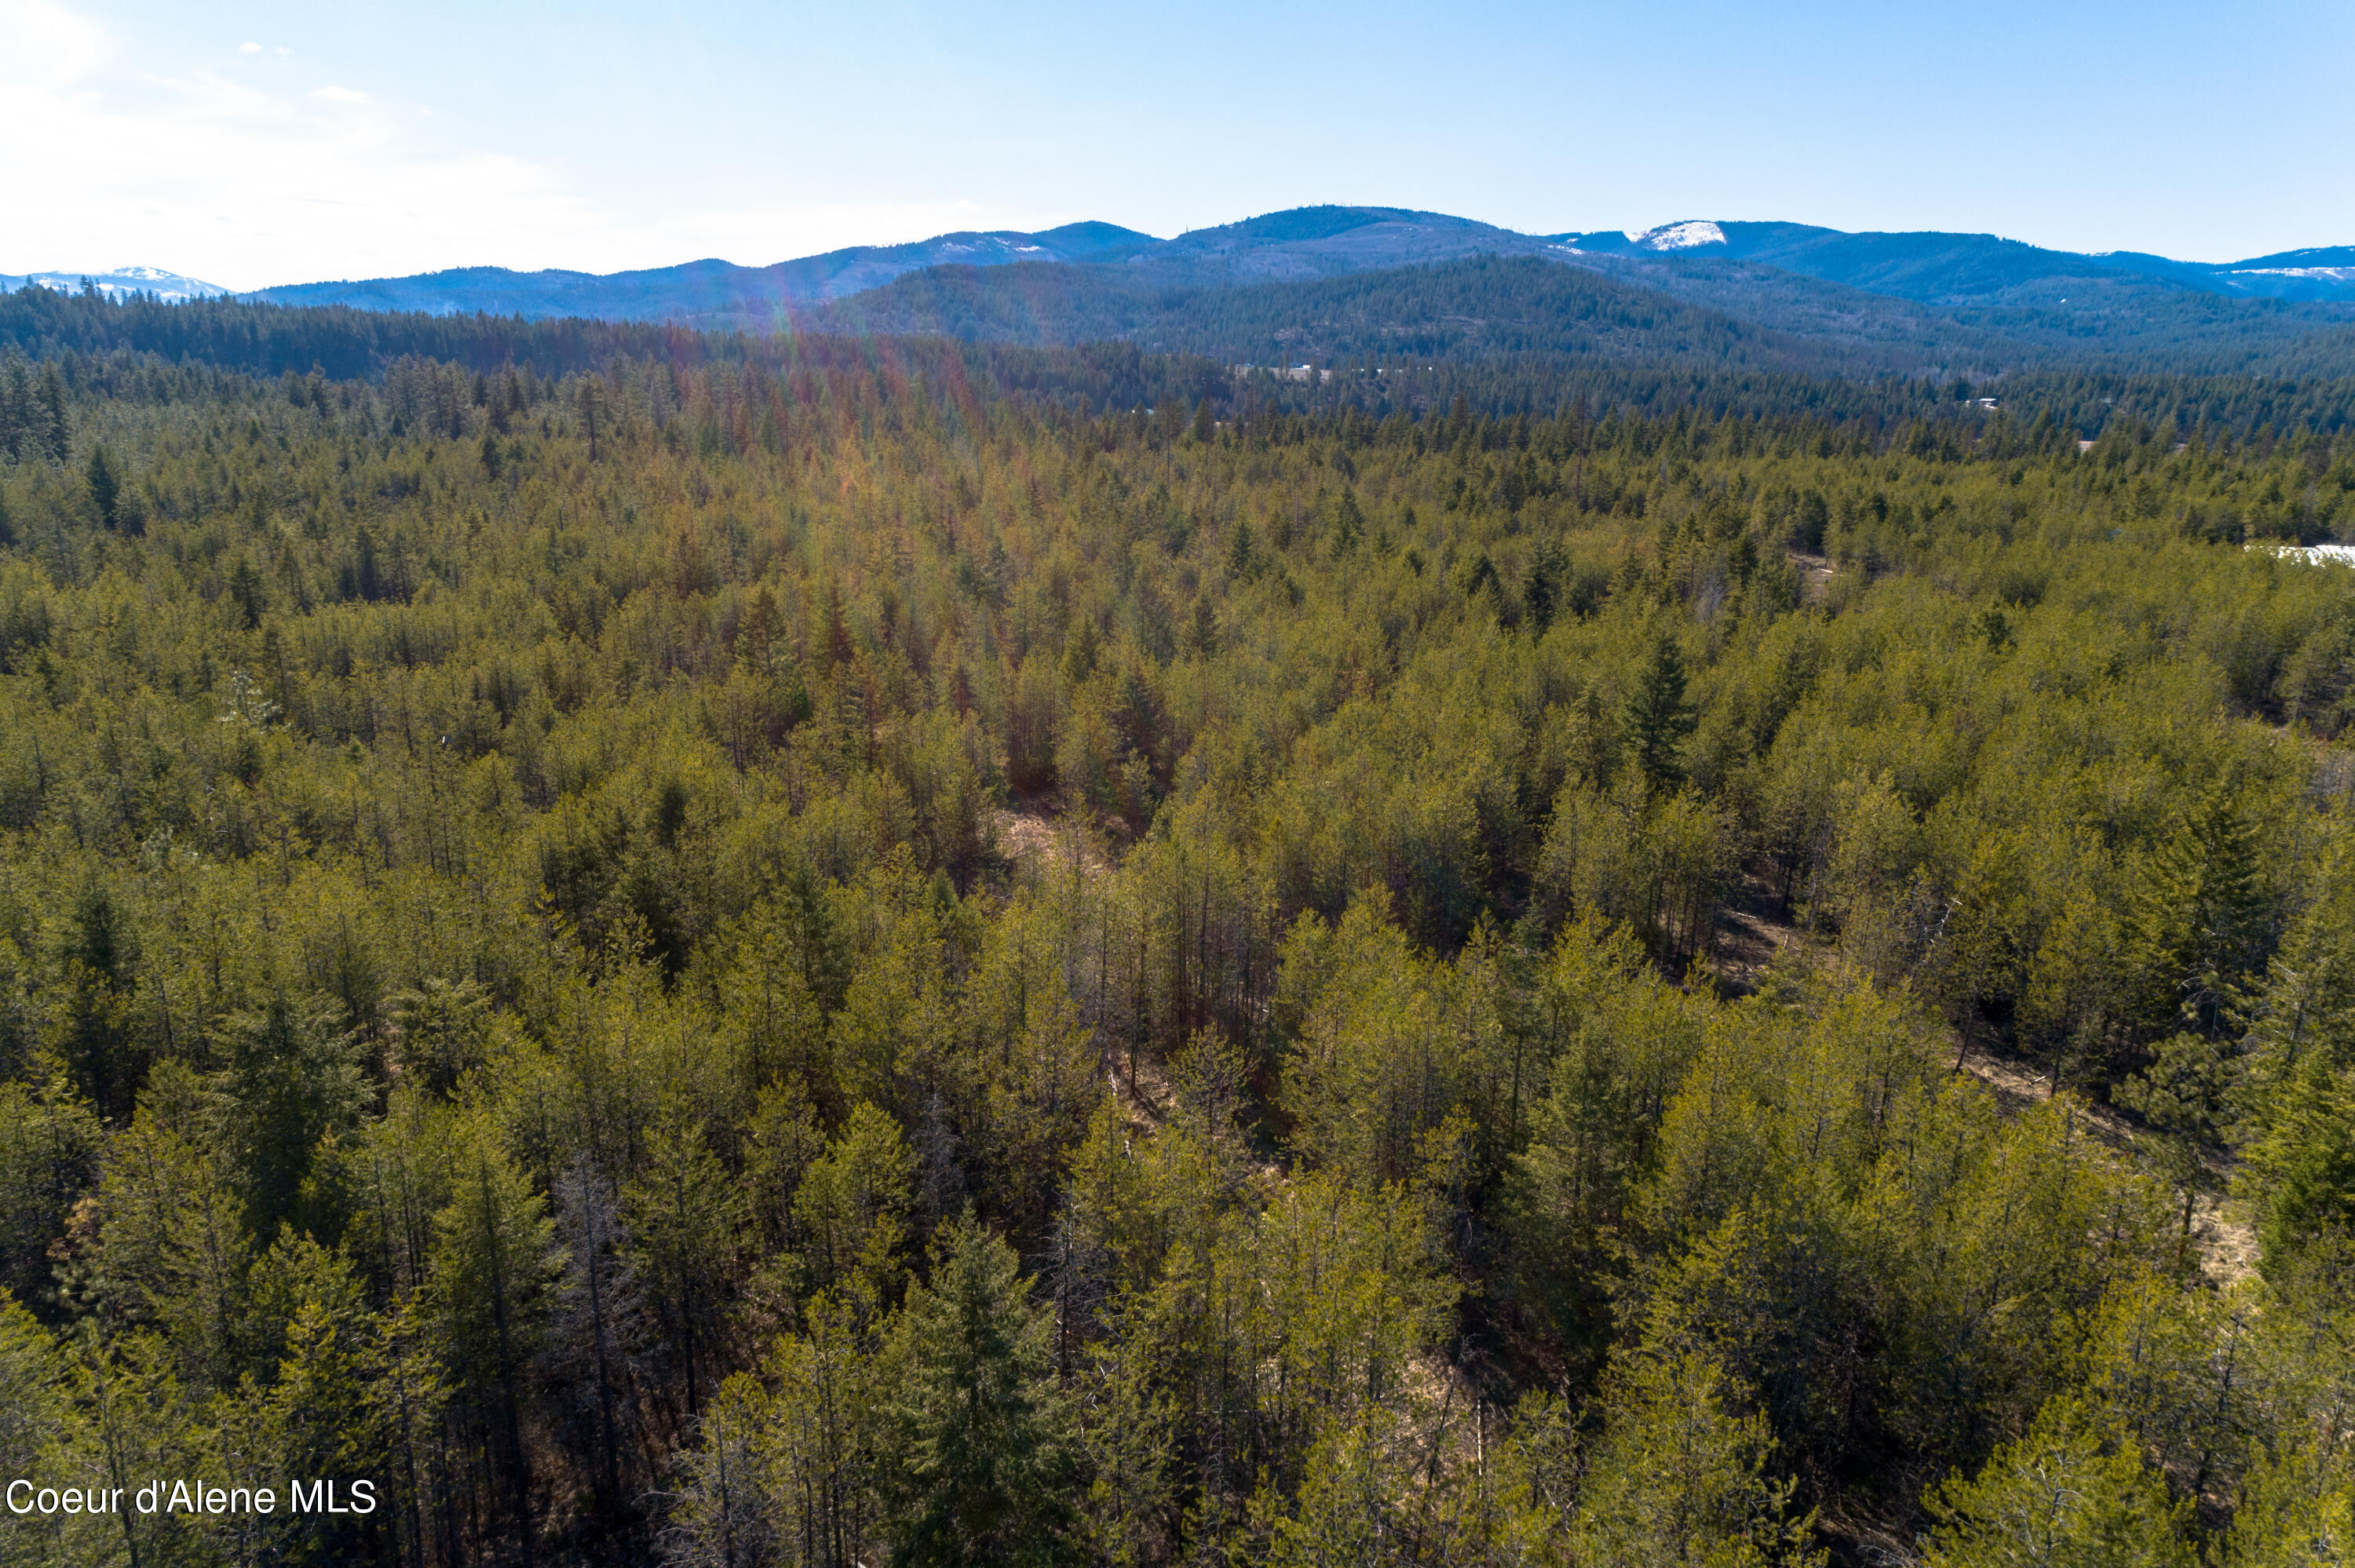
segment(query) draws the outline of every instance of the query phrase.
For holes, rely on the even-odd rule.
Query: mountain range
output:
[[[1258,364],[1544,355],[1669,357],[1847,374],[1989,373],[2053,365],[2280,375],[2355,374],[2355,247],[2314,249],[2213,264],[2135,252],[2074,253],[1985,235],[1939,232],[1853,233],[1795,223],[1687,220],[1642,230],[1528,234],[1449,215],[1386,207],[1325,206],[1293,209],[1162,238],[1104,222],[1076,223],[1039,232],[959,232],[908,244],[851,248],[756,268],[713,260],[612,274],[473,267],[407,277],[278,286],[240,297],[274,304],[461,315],[676,323],[705,328],[915,334],[1045,344],[1106,339]],[[92,277],[100,291],[185,300],[221,293],[210,284],[143,267]],[[29,281],[77,290],[81,274],[36,274]]]
[[[756,268],[713,260],[613,274],[468,268],[400,278],[284,285],[245,296],[286,304],[346,304],[361,308],[637,320],[756,315],[765,310],[844,299],[930,267],[1076,263],[1178,287],[1303,280],[1483,255],[1528,255],[1662,280],[1706,261],[1742,261],[1879,294],[1934,304],[2056,302],[2080,291],[2161,287],[2242,299],[2355,302],[2355,247],[2318,248],[2211,265],[2129,251],[2088,254],[2051,249],[1988,235],[1937,232],[1853,233],[1796,223],[1687,220],[1642,230],[1531,235],[1448,215],[1371,207],[1317,207],[1288,210],[1162,239],[1109,223],[1077,223],[1040,232],[961,232],[901,245],[857,247]]]
[[[558,270],[521,272],[493,267],[458,269],[400,278],[287,285],[255,291],[245,298],[288,305],[340,305],[436,314],[481,313],[538,319],[559,316],[650,321],[688,320],[840,298],[881,285],[907,272],[938,265],[991,266],[1020,262],[1089,262],[1156,246],[1153,237],[1108,224],[1084,221],[1038,233],[961,232],[900,245],[856,247],[757,268],[709,259],[666,268],[600,275]]]

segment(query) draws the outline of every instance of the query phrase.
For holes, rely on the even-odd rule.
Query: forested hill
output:
[[[412,277],[290,285],[263,290],[247,297],[281,305],[346,305],[363,309],[443,314],[518,315],[529,320],[567,315],[627,321],[666,321],[829,299],[871,288],[909,270],[929,265],[1089,260],[1116,257],[1157,243],[1152,237],[1104,223],[1077,223],[1041,232],[959,232],[904,245],[855,247],[754,269],[711,259],[665,268],[599,275],[563,270],[517,272],[497,268],[462,268]]]
[[[1535,236],[1446,215],[1380,207],[1319,207],[1283,211],[1161,240],[1112,225],[1085,223],[1038,233],[953,234],[909,245],[854,248],[757,269],[712,260],[612,275],[470,268],[408,278],[283,286],[250,297],[272,303],[544,322],[566,318],[682,324],[761,335],[802,332],[929,333],[1038,345],[1112,338],[1232,362],[1301,364],[1423,355],[1491,360],[1502,355],[1708,356],[1785,371],[1991,376],[2031,367],[2296,377],[2355,373],[2355,270],[2345,249],[2319,249],[2212,266],[2134,253],[2082,256],[1977,234],[1849,234],[1797,224],[1687,222],[1642,232]]]
[[[1060,266],[927,269],[792,318],[804,330],[941,334],[975,340],[1053,344],[1120,338],[1155,349],[1262,364],[1414,365],[1444,358],[1484,363],[1509,357],[1660,361],[1826,375],[1994,375],[2067,366],[2115,373],[2251,374],[2289,377],[2355,376],[2355,310],[2233,300],[2169,289],[2119,290],[2070,301],[1951,310],[1872,294],[1749,263],[1684,260],[1672,272],[1608,261],[1577,268],[1534,257],[1479,258],[1307,281],[1168,284],[1148,272]]]
[[[2355,379],[2317,355],[2300,374],[2180,375],[2087,355],[1997,377],[1874,372],[1898,359],[1886,333],[1859,332],[1848,342],[1758,330],[1723,314],[1536,262],[1475,260],[1422,272],[1363,275],[1309,285],[1311,334],[1295,332],[1301,285],[1220,292],[1196,342],[1226,348],[1226,357],[1146,353],[1132,337],[1042,344],[880,334],[883,326],[944,332],[981,311],[1007,336],[1050,337],[1040,321],[1064,312],[1107,332],[1153,303],[1151,291],[1070,289],[1068,272],[1007,267],[982,276],[1037,282],[1031,296],[974,291],[975,273],[921,274],[823,319],[837,332],[705,331],[661,324],[370,312],[343,307],[287,308],[213,299],[183,305],[66,295],[35,287],[0,295],[0,349],[48,364],[69,383],[127,397],[171,397],[190,367],[327,380],[381,379],[404,361],[458,365],[484,376],[513,368],[547,379],[633,364],[741,366],[775,382],[846,369],[908,378],[956,397],[984,392],[1088,408],[1170,408],[1182,418],[1205,403],[1222,419],[1248,406],[1330,413],[1348,406],[1375,418],[1450,410],[1459,398],[1491,413],[1620,409],[1863,423],[1884,432],[1920,419],[1970,428],[1984,422],[1991,397],[2023,425],[2047,418],[2088,440],[2116,417],[2240,432],[2340,429],[2355,420]],[[1291,359],[1304,340],[1338,361],[1295,376]],[[1273,347],[1278,357],[1242,371],[1237,366]]]
[[[604,275],[474,267],[400,278],[283,285],[250,296],[283,304],[343,304],[445,313],[579,314],[606,319],[682,320],[719,313],[761,313],[852,294],[928,266],[1070,263],[1144,279],[1163,287],[1209,287],[1314,279],[1484,256],[1538,256],[1585,268],[1607,260],[1638,266],[1668,289],[1690,264],[1741,260],[1765,270],[1923,302],[1998,304],[2165,286],[2238,299],[2355,302],[2355,249],[2325,247],[2212,265],[2133,252],[2075,254],[1977,233],[1849,233],[1797,223],[1684,221],[1646,230],[1533,235],[1445,214],[1376,207],[1319,206],[1280,211],[1162,239],[1105,223],[1077,223],[1038,233],[954,233],[904,245],[856,247],[758,268],[711,260]]]
[[[1852,233],[1797,223],[1698,221],[1668,225],[1641,233],[1605,232],[1556,237],[1580,255],[1639,259],[1663,270],[1683,262],[1733,258],[1824,281],[1923,302],[1997,303],[2160,285],[2226,297],[2346,302],[2355,298],[2355,248],[2324,247],[2222,263],[2190,262],[2143,252],[2114,251],[2088,254],[2058,250],[1989,235],[1930,231]]]
[[[340,306],[285,307],[215,299],[179,304],[69,295],[30,287],[0,296],[0,351],[60,365],[69,378],[124,376],[140,368],[203,366],[246,375],[315,376],[323,383],[379,378],[403,359],[458,366],[481,375],[517,368],[551,379],[632,362],[757,368],[773,377],[852,368],[918,379],[941,389],[971,387],[1002,394],[1113,407],[1149,406],[1174,397],[1191,400],[1225,390],[1230,371],[1205,360],[1145,355],[1132,344],[1098,342],[1043,354],[1019,345],[922,340],[875,341],[825,334],[751,335],[655,323],[377,312]]]
[[[1925,382],[1756,381],[1754,396],[1844,388],[1913,414],[1634,412],[1619,402],[1368,408],[1382,384],[1251,382],[1239,400],[1096,405],[967,379],[968,348],[807,340],[783,371],[735,341],[548,327],[602,365],[560,374],[401,350],[368,379],[224,368],[347,319],[246,308],[9,315],[58,333],[188,323],[216,364],[91,338],[0,372],[0,1472],[129,1499],[146,1483],[368,1482],[372,1510],[0,1515],[0,1557],[48,1568],[1045,1563],[2129,1565],[2309,1568],[2344,1555],[2355,1485],[2355,592],[2295,546],[2355,535],[2355,432],[2178,422],[2168,401],[2272,397],[2252,383],[2117,382],[2097,440]],[[1085,355],[1008,351],[994,363],[1078,376]],[[1183,370],[1107,349],[1148,384]]]

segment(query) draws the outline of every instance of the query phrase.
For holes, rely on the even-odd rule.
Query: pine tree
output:
[[[773,1414],[772,1403],[754,1376],[741,1372],[728,1379],[695,1425],[695,1441],[678,1457],[679,1481],[664,1556],[670,1568],[764,1568],[773,1563],[833,1563],[837,1560],[791,1550],[804,1543],[781,1531],[763,1442]]]
[[[2196,1560],[2182,1533],[2190,1505],[2171,1502],[2165,1481],[2144,1465],[2125,1431],[2071,1395],[2048,1402],[2026,1436],[1999,1448],[1975,1478],[1951,1477],[1924,1499],[1936,1523],[1924,1568],[2009,1568],[2012,1564],[2043,1563],[2072,1568],[2190,1568]]]
[[[2234,1082],[2233,1065],[2222,1044],[2208,1036],[2186,1033],[2171,1036],[2158,1047],[2157,1060],[2147,1068],[2119,1085],[2115,1097],[2119,1103],[2141,1115],[2159,1145],[2159,1166],[2181,1197],[2179,1257],[2188,1254],[2198,1195],[2216,1183],[2206,1167],[2209,1150],[2221,1145],[2230,1123]]]
[[[2258,1229],[2269,1271],[2279,1268],[2318,1244],[2355,1236],[2355,1068],[2334,1074],[2319,1062],[2283,1088],[2272,1126],[2247,1153],[2263,1204]]]
[[[66,1234],[72,1207],[94,1182],[105,1146],[104,1133],[92,1107],[77,1094],[61,1068],[50,1060],[46,1076],[36,1084],[0,1083],[0,1287],[23,1300],[44,1304],[57,1287],[50,1247]]]
[[[1219,640],[1215,613],[1207,596],[1197,595],[1187,635],[1188,650],[1204,660],[1214,656],[1218,651]]]
[[[450,1201],[433,1218],[427,1309],[436,1352],[450,1372],[456,1391],[504,1469],[514,1521],[528,1537],[530,1480],[524,1434],[526,1379],[542,1342],[549,1286],[559,1264],[544,1201],[502,1147],[497,1128],[484,1118],[462,1128],[450,1173]]]
[[[37,429],[38,407],[31,374],[20,351],[12,344],[4,361],[0,361],[0,454],[12,463],[26,461],[37,450],[40,438]]]
[[[368,1395],[378,1373],[364,1341],[353,1342],[354,1323],[341,1322],[322,1302],[306,1300],[288,1328],[284,1355],[266,1403],[265,1423],[274,1442],[275,1475],[290,1478],[332,1478],[347,1496],[351,1478],[368,1478],[384,1488],[389,1455],[376,1405]],[[311,1514],[287,1517],[282,1541],[290,1560],[349,1561],[364,1555],[368,1521],[365,1517]]]
[[[890,1116],[863,1101],[852,1112],[825,1154],[810,1164],[794,1197],[794,1213],[808,1240],[809,1263],[815,1287],[857,1302],[870,1317],[883,1312],[895,1287],[916,1160]]]
[[[1073,686],[1084,684],[1093,674],[1100,655],[1101,641],[1092,615],[1083,612],[1075,618],[1065,636],[1060,666],[1065,682]]]
[[[67,461],[69,450],[68,423],[62,383],[55,366],[45,366],[40,387],[35,429],[44,450],[52,461],[62,464]]]
[[[232,1106],[230,1123],[249,1188],[253,1225],[262,1236],[273,1233],[279,1221],[293,1214],[320,1139],[354,1127],[370,1095],[360,1070],[360,1044],[339,1028],[338,1005],[317,998],[297,998],[282,989],[273,992],[260,1012],[233,1014],[222,1023],[218,1035],[227,1062],[226,1080]]]
[[[85,472],[86,488],[101,523],[110,531],[117,526],[122,482],[120,473],[104,443],[93,446]]]
[[[1573,1531],[1573,1561],[1598,1568],[1646,1568],[1663,1563],[1704,1563],[1732,1568],[1820,1568],[1825,1556],[1807,1548],[1814,1520],[1787,1516],[1793,1483],[1769,1481],[1764,1470],[1774,1440],[1764,1417],[1738,1415],[1727,1407],[1742,1392],[1715,1362],[1701,1355],[1643,1352],[1616,1365],[1604,1399],[1607,1426],[1589,1462]]]
[[[1563,565],[1559,541],[1550,535],[1541,538],[1532,555],[1523,580],[1522,598],[1526,611],[1540,635],[1550,628],[1558,611],[1560,583]]]
[[[84,1406],[77,1408],[77,1368],[50,1333],[17,1301],[0,1289],[0,1467],[8,1478],[102,1474],[92,1457]],[[112,1548],[123,1541],[125,1523],[107,1511],[96,1518],[10,1517],[0,1530],[0,1562],[42,1565],[112,1560]]]
[[[824,673],[831,674],[850,662],[856,652],[855,643],[847,625],[839,584],[829,581],[825,589],[823,631]]]
[[[2237,780],[2219,776],[2179,817],[2172,832],[2146,863],[2131,894],[2127,920],[2128,963],[2147,1028],[2155,1033],[2186,1026],[2212,1037],[2223,1029],[2229,1004],[2260,960],[2266,932],[2267,896],[2259,876],[2255,826],[2239,810]]]
[[[1331,540],[1331,553],[1337,561],[1351,553],[1365,533],[1365,518],[1352,488],[1344,486],[1335,508],[1335,519]]]
[[[240,626],[249,630],[258,629],[261,624],[264,609],[264,590],[261,577],[248,557],[240,555],[232,567],[228,586],[229,598],[238,607]]]
[[[2342,1445],[2318,1438],[2293,1446],[2276,1454],[2261,1455],[2244,1487],[2215,1561],[2225,1568],[2335,1568],[2355,1559],[2355,1466]]]
[[[600,376],[592,375],[581,378],[576,391],[576,405],[586,442],[589,461],[593,464],[600,460],[600,433],[607,423],[607,400],[603,381]]]
[[[250,1347],[248,1275],[253,1250],[225,1163],[206,1151],[220,1143],[218,1107],[186,1066],[166,1063],[152,1074],[131,1128],[113,1142],[96,1205],[100,1244],[94,1256],[75,1259],[67,1284],[75,1294],[101,1305],[120,1320],[146,1324],[160,1335],[180,1378],[207,1392],[234,1388]]]
[[[1238,519],[1231,533],[1226,558],[1228,570],[1235,577],[1249,579],[1255,577],[1257,567],[1252,533],[1247,521]]]
[[[480,983],[469,977],[454,983],[438,977],[425,979],[417,989],[398,993],[390,1001],[403,1083],[436,1097],[450,1096],[468,1074],[484,1065],[492,1029],[490,1001]]]
[[[1657,789],[1672,789],[1685,779],[1681,749],[1697,725],[1697,713],[1686,697],[1687,679],[1682,658],[1674,639],[1665,631],[1657,637],[1625,711],[1629,742],[1645,778]]]
[[[701,1126],[675,1112],[653,1131],[645,1173],[625,1191],[624,1204],[639,1277],[656,1298],[661,1320],[678,1352],[687,1412],[694,1413],[701,1403],[701,1384],[711,1358],[742,1219],[738,1189],[707,1143]]]
[[[637,1429],[640,1348],[636,1342],[643,1304],[629,1233],[623,1222],[618,1197],[583,1153],[555,1182],[556,1234],[563,1248],[562,1269],[553,1292],[545,1369],[575,1432],[584,1428],[593,1436],[574,1446],[592,1449],[598,1499],[608,1510],[620,1505],[624,1496],[622,1472],[624,1443]]]
[[[969,1215],[948,1224],[936,1243],[932,1286],[911,1289],[888,1354],[890,1414],[900,1467],[898,1489],[901,1524],[896,1564],[1046,1564],[1072,1557],[1064,1491],[1069,1471],[1060,1401],[1051,1374],[1052,1312],[1032,1305],[1013,1249]]]

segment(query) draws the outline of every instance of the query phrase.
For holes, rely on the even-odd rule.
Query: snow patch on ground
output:
[[[2301,560],[2312,564],[2332,564],[2355,567],[2355,545],[2340,544],[2325,544],[2307,546],[2275,546],[2275,553],[2286,559]]]
[[[2307,279],[2318,279],[2335,282],[2355,281],[2355,267],[2318,267],[2315,268],[2269,268],[2236,269],[2231,276],[2276,276]]]

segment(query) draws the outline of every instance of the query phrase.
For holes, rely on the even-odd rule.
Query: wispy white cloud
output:
[[[44,156],[12,161],[5,181],[10,213],[0,270],[155,263],[239,289],[325,277],[372,275],[446,264],[453,254],[538,264],[610,242],[613,221],[553,172],[519,158],[429,141],[417,116],[337,84],[295,92],[203,66],[161,75],[131,69],[104,28],[52,0],[0,0],[0,145],[45,148]]]
[[[0,273],[154,264],[236,289],[329,279],[392,275],[469,264],[613,270],[714,256],[759,264],[844,244],[911,238],[954,228],[1032,227],[1037,217],[954,200],[801,203],[783,191],[767,204],[703,207],[679,191],[609,191],[592,198],[568,171],[500,150],[455,143],[467,116],[443,115],[381,83],[300,86],[248,43],[225,63],[152,69],[132,60],[123,40],[59,0],[0,0],[0,147],[41,147],[43,156],[8,161],[0,185],[10,221],[0,228]],[[364,67],[326,59],[322,68],[357,76]]]

